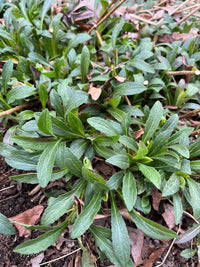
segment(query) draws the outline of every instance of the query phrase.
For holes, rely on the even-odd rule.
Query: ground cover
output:
[[[0,4],[1,16],[0,35],[1,81],[0,104],[1,134],[0,152],[1,156],[0,201],[1,262],[2,266],[11,266],[25,264],[36,266],[127,266],[198,266],[199,245],[200,189],[198,180],[200,167],[199,131],[200,91],[199,70],[200,53],[199,48],[199,3],[191,1],[137,1],[78,1],[72,4],[67,1],[14,1],[1,0]]]

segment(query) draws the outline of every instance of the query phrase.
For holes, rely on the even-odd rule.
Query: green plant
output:
[[[72,225],[71,238],[77,238],[82,249],[86,252],[80,237],[88,231],[92,234],[98,247],[100,256],[104,254],[117,266],[134,266],[130,253],[130,242],[124,216],[121,212],[122,207],[126,207],[126,213],[136,226],[146,234],[157,239],[169,239],[178,237],[175,232],[145,217],[152,211],[151,194],[155,188],[161,192],[163,197],[174,202],[175,223],[179,225],[184,209],[192,208],[195,219],[200,218],[200,188],[194,177],[199,177],[200,161],[199,138],[191,144],[189,137],[194,128],[179,126],[179,116],[163,108],[162,104],[172,104],[182,108],[187,101],[191,108],[198,107],[199,80],[194,77],[187,85],[181,81],[176,84],[166,71],[175,71],[184,65],[180,61],[180,56],[185,55],[198,69],[199,59],[198,54],[199,50],[198,44],[192,41],[184,48],[180,46],[180,42],[174,42],[170,45],[160,43],[155,46],[149,36],[133,42],[127,37],[122,40],[120,33],[126,30],[132,31],[134,27],[123,19],[111,18],[100,25],[99,30],[103,42],[100,48],[96,37],[85,33],[78,33],[73,29],[67,29],[63,23],[61,12],[51,19],[49,10],[53,1],[47,0],[27,3],[15,1],[4,3],[1,10],[6,9],[4,14],[5,26],[1,26],[0,35],[1,59],[7,60],[3,67],[1,83],[0,106],[2,111],[11,110],[13,106],[20,106],[37,100],[40,104],[36,111],[18,109],[16,113],[9,113],[8,119],[11,119],[17,123],[10,129],[12,133],[7,143],[0,142],[0,153],[11,167],[29,172],[9,178],[25,183],[40,184],[43,189],[52,181],[65,177],[66,187],[49,198],[48,205],[41,218],[41,225],[33,226],[23,225],[28,229],[37,229],[44,233],[37,238],[16,246],[15,252],[26,254],[36,253],[49,247],[63,232],[68,226]],[[110,209],[111,229],[97,226],[93,223],[97,214],[103,214],[101,202],[106,201]],[[95,171],[95,162],[98,158],[112,168],[112,174],[108,177]],[[10,221],[4,216],[0,214],[0,232],[8,234],[16,234]],[[100,95],[95,101],[90,91],[91,87],[102,90]],[[84,201],[83,211],[79,213],[76,200]],[[193,232],[189,232],[191,239],[199,233],[199,224]],[[170,18],[164,31],[174,30]],[[102,0],[103,10],[109,4]],[[134,136],[139,129],[142,134],[138,137]],[[98,62],[98,53],[102,57],[102,61]],[[119,22],[114,31],[112,25]],[[21,27],[16,27],[19,18]],[[24,40],[29,40],[25,47]]]

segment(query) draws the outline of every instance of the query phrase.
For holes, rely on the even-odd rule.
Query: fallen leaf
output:
[[[25,236],[29,236],[31,234],[31,230],[27,230],[26,228],[21,225],[14,223],[14,221],[24,224],[30,225],[34,225],[37,224],[44,209],[45,208],[41,205],[38,205],[33,208],[25,211],[24,212],[17,215],[9,218],[12,222],[13,224],[17,229],[19,233],[19,237]]]
[[[139,266],[137,265],[141,264],[141,255],[143,247],[144,235],[144,234],[141,230],[128,227],[128,232],[130,240],[131,246],[131,254],[135,264],[135,266]]]
[[[42,261],[44,257],[44,253],[40,253],[39,255],[31,259],[30,261],[32,265],[32,267],[39,267],[41,262],[42,262]]]
[[[150,259],[146,259],[144,262],[144,266],[142,267],[152,267],[155,260],[162,255],[162,254],[168,245],[166,243],[163,247],[156,250],[152,253],[151,254],[149,258]]]
[[[159,209],[159,207],[161,200],[166,199],[166,198],[162,196],[162,192],[161,194],[157,189],[154,189],[153,193],[152,191],[152,203],[154,210],[158,211]]]
[[[176,224],[175,225],[175,220],[174,207],[171,205],[166,203],[165,202],[163,206],[165,211],[162,215],[166,223],[169,228],[170,229],[174,228]]]
[[[142,129],[140,129],[134,132],[135,138],[136,139],[138,139],[144,132],[144,130]]]
[[[129,214],[127,209],[126,208],[123,208],[119,209],[119,211],[123,218],[124,218],[132,222],[132,219]]]
[[[92,99],[95,100],[96,100],[100,97],[102,90],[103,89],[99,88],[91,86],[88,91],[88,94],[90,94]]]
[[[121,83],[125,81],[126,79],[126,78],[118,76],[117,74],[115,77],[116,81],[117,80]]]

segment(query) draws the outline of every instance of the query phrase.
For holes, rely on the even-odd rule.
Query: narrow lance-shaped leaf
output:
[[[97,130],[107,135],[108,136],[115,136],[119,135],[119,133],[112,125],[108,120],[103,119],[99,117],[92,117],[87,120],[89,124]]]
[[[130,241],[125,223],[116,205],[113,195],[111,193],[111,216],[112,236],[112,242],[114,251],[117,257],[121,264],[124,264],[125,267],[129,261],[130,257]]]
[[[176,225],[179,224],[183,213],[183,206],[181,200],[181,198],[178,193],[177,193],[173,195],[173,203],[174,207],[175,221]]]
[[[132,210],[129,214],[133,221],[139,229],[143,231],[145,234],[150,236],[153,238],[158,239],[165,240],[177,237],[177,234],[173,231],[166,228],[140,215],[134,210]]]
[[[158,100],[153,106],[151,110],[145,126],[144,133],[142,137],[142,141],[145,143],[151,138],[157,129],[161,120],[163,111],[163,109],[161,104]]]
[[[97,173],[96,173],[92,170],[84,166],[82,168],[82,174],[84,179],[91,183],[95,186],[95,189],[96,191],[109,190],[109,188],[106,184],[106,180],[105,182],[104,177]]]
[[[114,251],[113,246],[110,240],[111,238],[110,234],[105,233],[105,228],[99,226],[93,225],[90,228],[90,230],[95,239],[96,242],[100,249],[110,260],[110,261],[118,267],[124,267],[124,265],[120,263]],[[127,264],[127,266],[132,267],[134,267],[134,264],[130,262],[130,263]]]
[[[200,230],[200,224],[195,224],[195,225],[185,232],[177,237],[175,241],[176,244],[180,244],[185,243],[191,240],[198,234],[199,234]]]
[[[81,177],[82,176],[81,172],[82,166],[83,166],[81,161],[75,156],[69,148],[66,148],[65,151],[65,160],[66,166],[72,174],[78,177]]]
[[[93,222],[95,216],[99,210],[101,205],[101,192],[98,193],[93,195],[93,196],[90,202],[86,207],[81,213],[76,220],[73,226],[72,232],[71,234],[71,238],[77,238],[83,234],[89,228]]]
[[[66,213],[68,209],[70,209],[74,202],[73,195],[75,195],[78,197],[80,197],[80,195],[83,189],[85,183],[84,179],[83,181],[80,181],[76,187],[72,190],[71,191],[64,194],[59,195],[57,198],[50,198],[49,204],[47,208],[45,210],[43,214],[41,219],[41,223],[44,225],[48,225],[53,223]]]
[[[88,72],[90,60],[90,54],[89,50],[86,45],[84,46],[83,47],[81,55],[81,68],[82,82],[83,84],[86,80],[86,77]]]
[[[4,65],[2,73],[2,77],[3,87],[5,91],[7,87],[7,83],[8,83],[12,73],[13,69],[13,62],[12,60],[8,60]]]
[[[43,28],[43,24],[44,18],[46,14],[55,0],[46,0],[43,5],[42,9],[41,18],[40,30],[44,29]]]
[[[180,184],[180,178],[175,174],[177,173],[173,173],[170,177],[168,181],[166,183],[163,189],[162,194],[164,196],[170,196],[176,193],[177,192],[178,192]]]
[[[123,180],[122,194],[123,194],[124,201],[128,210],[130,211],[133,207],[136,201],[137,197],[137,190],[136,185],[135,178],[131,172],[129,172],[124,175]]]
[[[194,216],[197,220],[200,216],[200,204],[199,206],[200,200],[200,185],[195,181],[191,178],[188,177],[187,180],[187,182],[189,186],[189,190],[191,198],[191,204],[193,209],[194,215]]]
[[[21,244],[14,249],[14,252],[22,254],[30,254],[37,253],[47,248],[56,241],[65,229],[67,225],[63,225],[63,226],[49,231],[33,240],[30,240]]]
[[[69,125],[72,129],[73,131],[82,135],[84,135],[84,131],[83,126],[81,120],[77,117],[71,112],[69,112],[68,115],[68,121]]]
[[[153,167],[148,166],[140,163],[136,164],[138,165],[139,169],[147,179],[153,183],[157,188],[160,188],[161,181],[161,177],[158,171]]]
[[[37,125],[40,131],[44,132],[42,133],[53,135],[52,126],[52,122],[51,117],[49,113],[48,109],[46,109],[42,111],[38,119],[38,121]]]
[[[117,154],[119,155],[115,155],[110,158],[106,160],[107,162],[116,166],[122,169],[126,169],[129,168],[130,165],[128,156],[121,154]]]
[[[51,179],[52,172],[56,155],[57,149],[58,149],[58,145],[60,142],[60,140],[57,141],[57,142],[46,147],[46,148],[42,153],[39,159],[39,161],[37,165],[37,177],[41,187],[45,187]]]

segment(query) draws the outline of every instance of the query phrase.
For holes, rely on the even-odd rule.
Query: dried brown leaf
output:
[[[133,258],[136,267],[137,266],[140,264],[141,264],[141,256],[143,245],[144,238],[144,234],[141,230],[128,227],[128,232],[131,244],[131,254]]]
[[[157,189],[154,189],[153,193],[152,191],[152,203],[154,210],[158,211],[159,210],[159,206],[161,201],[162,200],[166,198],[162,196],[162,192],[161,194]]]
[[[25,211],[24,212],[17,215],[9,218],[13,223],[13,224],[17,229],[19,233],[19,237],[25,236],[29,236],[31,234],[31,230],[28,230],[24,227],[18,224],[14,223],[14,221],[25,224],[29,225],[33,225],[37,224],[44,209],[45,208],[41,205],[38,205],[33,208]]]
[[[162,255],[162,254],[168,245],[166,243],[164,247],[163,245],[163,247],[156,250],[152,253],[151,254],[149,258],[150,259],[146,259],[144,262],[144,266],[142,267],[152,267],[155,260]]]
[[[88,94],[90,94],[92,99],[95,100],[96,100],[100,97],[102,90],[103,89],[99,88],[91,86],[88,91]]]
[[[165,212],[162,215],[166,223],[169,228],[170,229],[174,228],[176,224],[175,225],[175,220],[174,207],[171,205],[167,203],[166,203],[163,205],[164,207]]]
[[[44,253],[40,253],[40,254],[30,260],[30,261],[32,265],[32,267],[39,267],[41,262],[42,262],[42,261],[44,257]]]

